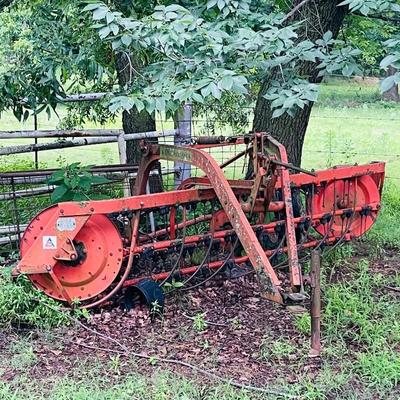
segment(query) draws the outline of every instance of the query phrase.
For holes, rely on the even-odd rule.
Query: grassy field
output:
[[[126,399],[189,400],[214,400],[286,399],[326,400],[335,399],[360,400],[375,399],[400,400],[400,304],[398,291],[400,287],[400,225],[398,221],[400,213],[400,112],[400,105],[381,102],[376,81],[347,82],[332,80],[322,86],[320,102],[313,110],[303,154],[304,165],[309,168],[323,168],[336,164],[384,160],[388,162],[388,177],[384,197],[384,208],[373,229],[362,242],[338,248],[323,258],[323,353],[317,368],[309,368],[308,346],[310,321],[307,314],[290,316],[284,323],[290,325],[296,342],[284,335],[269,337],[277,320],[264,320],[265,340],[253,344],[254,352],[245,356],[255,359],[259,366],[268,368],[272,371],[265,389],[282,392],[280,395],[241,390],[196,376],[179,373],[155,362],[140,362],[133,357],[94,351],[90,357],[77,359],[67,340],[76,338],[72,327],[53,330],[43,327],[42,321],[63,322],[62,315],[42,307],[32,306],[33,295],[27,295],[27,286],[11,284],[8,279],[0,277],[0,320],[11,319],[29,309],[29,321],[41,325],[41,329],[31,329],[16,333],[9,325],[0,331],[0,399],[11,400],[73,399],[80,400]],[[42,153],[41,158],[47,166],[54,166],[63,161],[81,161],[85,164],[117,161],[117,150],[115,146],[107,145]],[[189,327],[189,335],[194,344],[201,343],[203,353],[209,355],[214,349],[207,344],[207,335],[193,325]],[[12,116],[5,114],[0,120],[0,130],[27,129],[31,127],[31,120],[24,125],[16,124]],[[46,117],[40,117],[40,128],[54,128],[58,124],[56,117],[47,122]],[[0,161],[0,168],[4,168],[16,158]],[[185,332],[182,326],[176,326],[177,335]],[[215,372],[223,376],[227,372],[216,367]],[[240,323],[234,330],[234,335],[240,335]],[[259,371],[255,367],[252,377],[257,377]],[[121,337],[127,333],[122,325]],[[156,351],[163,355],[162,349],[157,347]],[[94,345],[90,338],[85,344]],[[14,145],[28,141],[14,141]],[[146,337],[137,338],[142,342]]]

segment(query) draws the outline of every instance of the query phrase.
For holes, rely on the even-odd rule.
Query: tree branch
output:
[[[311,1],[309,0],[304,0],[296,6],[285,16],[281,22],[281,24],[283,24],[292,17],[304,6]]]

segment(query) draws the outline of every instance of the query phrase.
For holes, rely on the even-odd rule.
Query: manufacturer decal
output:
[[[57,230],[61,232],[66,231],[74,231],[76,227],[76,219],[72,217],[66,217],[62,218],[59,218],[57,221]]]
[[[55,236],[43,236],[42,241],[43,239],[43,249],[46,250],[53,250],[57,249],[57,237]]]

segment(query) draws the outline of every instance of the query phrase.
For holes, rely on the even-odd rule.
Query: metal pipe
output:
[[[118,142],[118,136],[103,136],[102,137],[80,138],[76,140],[70,140],[66,141],[45,143],[26,145],[20,145],[0,148],[0,155],[6,155],[17,154],[41,151],[60,149],[93,145],[112,143]],[[150,132],[127,134],[122,136],[126,140],[138,140],[174,136],[176,131],[172,130],[173,131],[157,132]],[[32,130],[29,137],[33,138],[37,136],[32,135]],[[73,134],[67,137],[75,137]],[[58,137],[54,135],[53,137]]]
[[[317,357],[320,355],[321,349],[321,332],[320,328],[321,316],[321,297],[320,276],[321,258],[321,254],[320,250],[313,250],[311,254],[311,269],[310,273],[311,291],[311,305],[310,309],[311,321],[311,347],[310,356]]]

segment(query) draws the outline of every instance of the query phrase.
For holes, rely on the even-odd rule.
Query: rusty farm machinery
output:
[[[189,145],[180,147],[164,144],[141,143],[143,155],[133,187],[133,196],[120,199],[61,203],[46,209],[36,216],[27,227],[20,244],[21,258],[13,274],[26,274],[36,287],[52,298],[71,304],[78,300],[82,307],[91,308],[106,304],[124,296],[133,288],[138,288],[150,298],[154,298],[163,286],[174,291],[194,288],[222,273],[229,277],[255,273],[262,297],[281,304],[303,302],[308,296],[305,286],[310,280],[303,276],[302,266],[311,250],[336,245],[362,236],[373,224],[379,212],[385,167],[384,163],[376,162],[365,165],[341,166],[321,171],[308,171],[289,164],[285,148],[268,134],[258,133],[239,137],[199,137]],[[150,173],[161,160],[177,161],[197,167],[202,172],[186,179],[173,191],[145,194]],[[213,156],[213,149],[239,145],[244,149],[219,165]],[[248,167],[243,171],[244,179],[230,179],[223,170],[240,159]],[[150,213],[154,224],[148,222]]]

